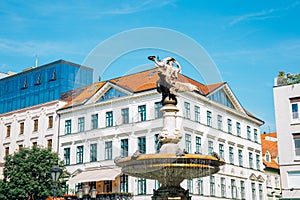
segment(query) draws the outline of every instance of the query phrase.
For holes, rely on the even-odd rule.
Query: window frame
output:
[[[97,143],[92,143],[94,144],[90,144],[90,162],[95,162],[99,159],[97,159],[97,154],[98,150],[96,149],[98,149],[97,145],[98,147]]]
[[[139,120],[138,118],[139,122],[146,121],[147,120],[146,105],[139,105],[138,108],[138,112]]]
[[[84,150],[83,145],[79,145],[81,146],[77,146],[76,149],[76,164],[83,164],[83,162]]]
[[[106,124],[105,122],[106,127],[112,127],[114,123],[113,122],[113,111],[107,111],[105,115],[106,117],[106,122],[105,120]]]

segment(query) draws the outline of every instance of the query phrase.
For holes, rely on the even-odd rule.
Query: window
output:
[[[138,137],[138,149],[140,153],[145,154],[146,152],[146,137],[144,136],[140,137]]]
[[[263,200],[263,191],[262,184],[259,184],[259,200]]]
[[[71,120],[65,120],[65,134],[71,134]]]
[[[252,199],[252,200],[256,200],[256,192],[255,183],[251,183]]]
[[[156,153],[159,153],[160,149],[162,145],[158,138],[159,138],[159,134],[155,134],[155,147]]]
[[[270,153],[267,151],[265,155],[267,163],[268,162],[272,161],[270,159]]]
[[[91,129],[97,129],[98,127],[98,114],[95,114],[91,115]]]
[[[106,193],[112,192],[112,181],[110,180],[105,180],[104,183],[104,192],[108,192]]]
[[[203,179],[202,178],[198,178],[197,180],[198,186],[198,193],[199,195],[203,195]]]
[[[213,151],[213,141],[208,141],[208,155],[211,155]]]
[[[55,81],[56,79],[56,69],[54,68],[50,68],[52,69],[48,69],[48,75],[49,81]]]
[[[35,119],[34,122],[34,127],[33,131],[36,132],[38,131],[38,119]]]
[[[189,134],[185,134],[185,150],[189,153],[193,152],[192,151],[191,142],[191,135]]]
[[[200,107],[196,106],[194,107],[195,117],[195,121],[200,123]]]
[[[226,197],[226,185],[225,178],[223,177],[221,177],[221,197]]]
[[[70,165],[70,148],[64,148],[64,161],[65,165]]]
[[[240,123],[238,122],[236,122],[236,126],[237,134],[238,137],[241,137],[241,130]]]
[[[76,163],[79,164],[83,163],[83,146],[77,146],[76,153]]]
[[[237,190],[236,183],[234,179],[231,179],[231,193],[232,199],[236,199],[237,197]]]
[[[275,188],[280,188],[279,176],[278,178],[278,176],[275,176]]]
[[[223,130],[222,120],[222,116],[220,115],[217,116],[218,124],[218,130]]]
[[[240,189],[241,195],[241,199],[244,200],[245,200],[245,182],[244,181],[240,181],[240,185],[241,191]]]
[[[211,112],[209,111],[207,111],[207,126],[212,126],[212,119]]]
[[[97,161],[97,144],[95,143],[93,144],[91,144],[90,147],[90,162],[94,162]]]
[[[120,192],[127,193],[128,191],[128,175],[123,174],[123,175],[120,176]]]
[[[300,134],[293,134],[294,143],[295,147],[295,156],[300,156]]]
[[[21,135],[24,134],[24,122],[20,122],[20,130],[19,134]]]
[[[138,195],[142,195],[146,194],[146,179],[142,178],[138,178]]]
[[[234,152],[233,147],[229,147],[229,160],[230,164],[234,164]]]
[[[161,187],[161,183],[160,185],[159,181],[155,180],[154,186],[156,190],[157,189]]]
[[[250,140],[251,140],[251,131],[250,126],[247,126],[247,139]]]
[[[121,157],[128,157],[128,139],[122,139],[121,142]]]
[[[160,102],[155,102],[155,119],[163,117],[162,116],[162,114],[160,110],[162,107],[162,103]]]
[[[260,170],[260,155],[258,154],[256,154],[256,166],[257,170]]]
[[[184,116],[185,118],[190,119],[190,103],[186,102],[184,102],[184,107],[185,111]]]
[[[52,148],[52,139],[48,139],[50,140],[47,140],[47,146],[48,148]]]
[[[253,156],[252,152],[249,152],[249,166],[252,170],[253,168]]]
[[[258,140],[257,129],[255,129],[253,130],[254,134],[254,141],[257,142],[258,142]]]
[[[239,166],[243,166],[243,152],[240,148],[238,151],[238,154]]]
[[[40,85],[41,83],[41,74],[39,73],[35,73],[34,78],[34,85]]]
[[[231,119],[227,119],[227,123],[228,131],[229,134],[232,134],[232,120]]]
[[[106,141],[105,144],[105,160],[111,160],[112,158],[112,141]]]
[[[37,142],[33,142],[32,145],[34,147],[38,146],[37,145]]]
[[[128,124],[129,122],[129,108],[125,108],[121,110],[122,119],[122,123],[124,124]]]
[[[271,180],[271,176],[269,175],[267,175],[267,183],[266,181],[267,187],[271,187],[272,183]]]
[[[210,194],[211,196],[215,196],[215,177],[214,176],[210,176]]]
[[[83,132],[85,129],[85,118],[84,117],[80,117],[79,119],[78,117],[78,132]]]
[[[111,111],[107,112],[106,113],[106,127],[110,127],[113,126],[113,112]]]
[[[224,155],[224,145],[223,144],[219,144],[219,153],[220,157],[224,159],[225,158]]]
[[[298,108],[298,104],[297,103],[293,103],[292,106],[292,118],[294,119],[298,119],[299,117]]]
[[[54,128],[53,127],[53,116],[48,116],[48,129]]]
[[[193,194],[193,180],[191,179],[187,179],[187,188],[189,192],[189,194]]]
[[[142,106],[138,106],[138,109],[139,121],[146,121],[146,105],[140,105]]]
[[[6,130],[6,137],[10,137],[11,131],[11,125],[7,125]]]
[[[21,151],[23,147],[23,145],[21,144],[19,145],[18,146],[18,151]]]
[[[8,156],[9,154],[9,147],[5,147],[5,156]]]
[[[196,136],[196,152],[201,153],[202,152],[201,149],[201,137]]]

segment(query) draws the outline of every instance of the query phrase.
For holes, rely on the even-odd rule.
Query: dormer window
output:
[[[270,156],[270,154],[267,150],[265,157],[267,162],[270,162],[271,161]]]
[[[40,85],[41,83],[41,74],[40,73],[36,73],[34,79],[35,82],[34,85]]]
[[[21,89],[25,89],[28,88],[27,77],[25,77],[21,79],[21,87],[22,85]]]

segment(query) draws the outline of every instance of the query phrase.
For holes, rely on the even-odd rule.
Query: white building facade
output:
[[[61,157],[65,161],[66,167],[71,176],[68,182],[71,194],[84,184],[89,184],[91,188],[95,188],[99,193],[120,192],[129,192],[133,194],[135,199],[151,199],[154,190],[160,186],[157,181],[129,177],[121,173],[121,169],[114,165],[114,158],[119,156],[128,157],[138,150],[142,153],[154,153],[159,151],[160,144],[157,137],[163,125],[163,120],[160,112],[161,104],[161,96],[156,90],[157,73],[153,70],[143,72],[114,79],[94,84],[87,88],[64,107],[57,112],[60,116],[59,139],[59,153]],[[200,89],[199,93],[195,92],[181,93],[177,96],[178,102],[177,125],[182,135],[180,146],[190,153],[200,152],[205,155],[216,151],[226,162],[219,172],[211,176],[190,180],[185,180],[181,185],[188,190],[194,199],[218,199],[222,198],[237,199],[264,199],[266,187],[263,171],[260,137],[260,126],[264,123],[245,110],[244,110],[226,83],[205,86],[185,77],[188,82],[195,84]]]
[[[58,126],[59,120],[56,111],[65,105],[65,102],[56,100],[58,101],[49,102],[41,104],[35,106],[14,111],[0,115],[0,148],[4,150],[0,152],[0,163],[4,163],[4,159],[6,155],[11,154],[18,151],[22,148],[25,147],[29,148],[37,145],[43,147],[50,147],[56,153],[58,149],[57,143],[58,145],[58,132],[57,132],[59,125]],[[2,166],[1,168],[1,177],[2,175]]]
[[[273,88],[274,98],[275,114],[278,143],[280,172],[282,184],[282,199],[300,199],[300,118],[299,114],[300,100],[300,83],[292,84],[283,84],[277,85],[275,82],[275,87]]]

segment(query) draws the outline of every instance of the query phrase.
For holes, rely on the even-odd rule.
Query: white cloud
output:
[[[277,11],[274,9],[269,9],[271,10],[257,12],[255,13],[251,13],[239,16],[232,20],[230,23],[231,26],[244,21],[257,20],[265,20],[265,19],[277,17],[278,16],[271,15],[273,14]]]

